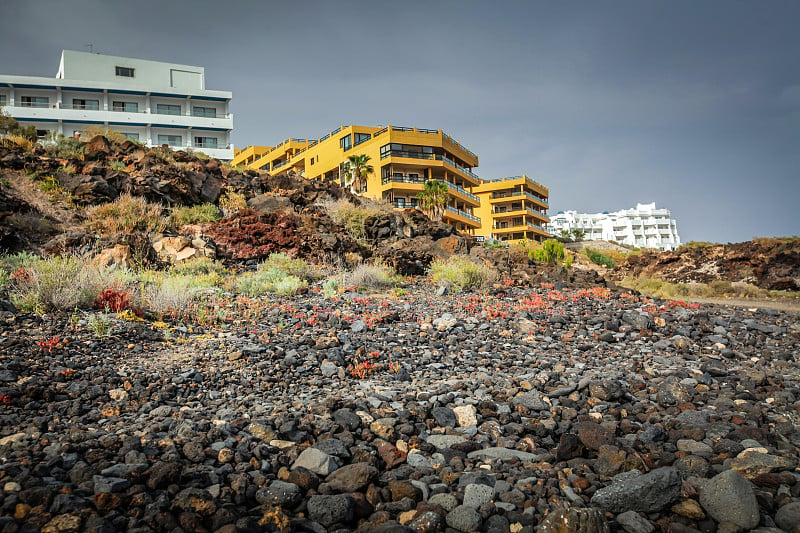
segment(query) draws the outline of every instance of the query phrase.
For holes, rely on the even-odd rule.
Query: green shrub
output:
[[[598,265],[603,266],[610,268],[614,268],[615,264],[613,260],[610,256],[603,253],[597,250],[590,248],[586,248],[585,252],[588,258],[594,263]]]
[[[160,276],[156,275],[154,281],[146,283],[142,291],[143,299],[143,304],[157,315],[161,317],[169,316],[179,318],[201,297],[202,289],[198,286],[197,279],[192,276]]]
[[[162,205],[150,203],[141,197],[136,197],[126,193],[113,202],[91,207],[87,211],[87,226],[90,231],[101,234],[130,233],[135,231],[154,232],[162,232],[166,226],[166,222],[162,214]]]
[[[44,259],[38,258],[27,262],[13,273],[9,291],[12,302],[23,311],[41,313],[52,310],[72,310],[77,307],[82,308],[91,306],[108,281],[108,277],[85,261],[74,257],[49,257]]]
[[[307,287],[307,281],[298,277],[276,269],[259,271],[244,274],[237,279],[237,287],[238,291],[248,296],[258,296],[267,293],[277,293],[287,295],[296,293],[302,288]]]
[[[122,161],[118,160],[114,160],[109,162],[109,168],[115,171],[123,171],[127,168],[126,164]]]
[[[256,296],[271,292],[286,295],[294,294],[308,285],[306,278],[309,272],[309,266],[304,260],[291,258],[287,253],[273,253],[261,264],[256,272],[243,274],[236,282],[236,286],[239,291],[249,296]]]
[[[212,259],[207,257],[199,257],[185,261],[182,261],[172,266],[170,272],[176,275],[185,276],[201,276],[215,274],[219,276],[223,276],[229,273],[229,270],[225,267],[221,261]]]
[[[376,290],[381,289],[392,284],[396,275],[393,269],[384,265],[362,264],[357,266],[354,270],[347,275],[347,285],[357,287],[361,289],[371,289]]]
[[[541,262],[556,264],[560,264],[564,259],[565,254],[563,244],[555,239],[546,239],[541,247],[529,250],[529,258]]]
[[[292,258],[287,253],[273,253],[262,263],[258,266],[260,271],[277,270],[282,272],[288,275],[292,275],[300,278],[304,278],[308,276],[310,268],[306,261],[300,258]]]
[[[214,222],[220,219],[220,210],[213,204],[207,203],[188,207],[174,207],[171,212],[169,220],[171,226],[176,227],[180,227],[184,225],[191,224]]]
[[[339,292],[340,284],[339,280],[335,278],[328,278],[322,285],[322,289],[323,295],[327,298],[332,299],[338,296]]]
[[[344,199],[335,201],[323,202],[321,205],[326,209],[329,215],[334,222],[343,226],[346,232],[355,240],[362,240],[365,236],[365,223],[368,218],[382,214],[382,209],[362,206],[357,206]]]
[[[483,287],[489,282],[494,273],[486,266],[482,264],[478,264],[463,256],[452,256],[445,259],[438,258],[432,262],[430,270],[432,282],[439,283],[445,282],[449,284],[453,287],[461,290],[478,289]]]
[[[74,137],[67,137],[62,134],[60,134],[55,137],[54,142],[46,147],[46,150],[49,156],[61,159],[83,159],[85,150],[84,145],[81,140]]]

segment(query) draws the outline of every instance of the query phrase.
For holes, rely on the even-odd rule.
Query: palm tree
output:
[[[449,194],[447,185],[443,182],[438,180],[429,180],[425,182],[423,191],[418,194],[420,206],[432,221],[437,221],[441,220]]]
[[[357,194],[364,192],[366,189],[367,176],[374,171],[373,167],[369,164],[370,157],[363,154],[361,155],[352,155],[348,157],[348,161],[344,165],[344,170],[345,186],[350,186],[352,191]]]

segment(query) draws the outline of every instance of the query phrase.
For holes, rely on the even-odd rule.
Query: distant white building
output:
[[[61,54],[60,66],[55,78],[8,75],[0,75],[0,104],[5,112],[23,125],[34,124],[41,138],[54,131],[69,136],[79,134],[89,125],[97,125],[117,130],[129,137],[150,146],[169,145],[176,149],[190,148],[220,159],[231,160],[234,152],[230,139],[234,121],[228,109],[233,93],[225,91],[206,90],[204,68],[191,66],[65,50]]]
[[[591,214],[563,211],[551,217],[550,229],[558,236],[563,230],[571,231],[576,229],[583,230],[585,234],[584,240],[603,240],[643,248],[658,248],[671,251],[681,245],[676,223],[667,209],[657,209],[655,203],[637,204],[636,208],[609,213],[608,212]]]

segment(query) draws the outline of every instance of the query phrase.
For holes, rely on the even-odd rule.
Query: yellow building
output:
[[[525,239],[540,242],[549,237],[550,233],[546,228],[549,221],[547,214],[549,193],[548,188],[526,176],[526,175],[484,181],[472,190],[482,200],[476,211],[483,224],[476,231],[477,235],[504,241],[517,241]]]
[[[417,207],[417,196],[428,179],[440,180],[447,185],[450,194],[442,218],[461,232],[505,241],[528,240],[542,241],[550,235],[547,229],[548,189],[525,175],[495,180],[482,180],[472,171],[478,164],[478,156],[440,130],[398,127],[341,126],[317,140],[290,138],[274,147],[252,146],[237,152],[231,164],[275,173],[293,170],[306,178],[340,180],[348,157],[354,155],[367,155],[374,171],[367,176],[365,196],[387,201],[397,208]]]
[[[272,172],[294,170],[307,178],[339,180],[345,163],[350,155],[367,155],[374,170],[367,178],[366,196],[391,202],[396,207],[416,207],[417,194],[423,190],[425,181],[435,179],[446,183],[450,193],[445,209],[444,220],[464,233],[473,234],[482,223],[474,213],[480,202],[470,190],[482,181],[472,170],[478,165],[478,156],[440,130],[398,127],[341,126],[317,140],[301,139],[289,139],[275,147],[249,147],[235,156],[231,163]]]

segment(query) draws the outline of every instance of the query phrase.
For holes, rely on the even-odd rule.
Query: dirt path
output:
[[[11,171],[3,173],[1,177],[12,191],[13,195],[33,206],[39,213],[57,224],[59,231],[64,232],[79,228],[80,221],[76,210],[68,207],[60,200],[53,202],[48,194],[42,191],[32,179],[20,173]]]
[[[677,300],[687,301],[702,304],[713,304],[717,305],[750,308],[767,308],[775,310],[800,314],[800,300],[787,299],[783,300],[756,299],[734,298],[704,298],[683,297],[674,299]]]

